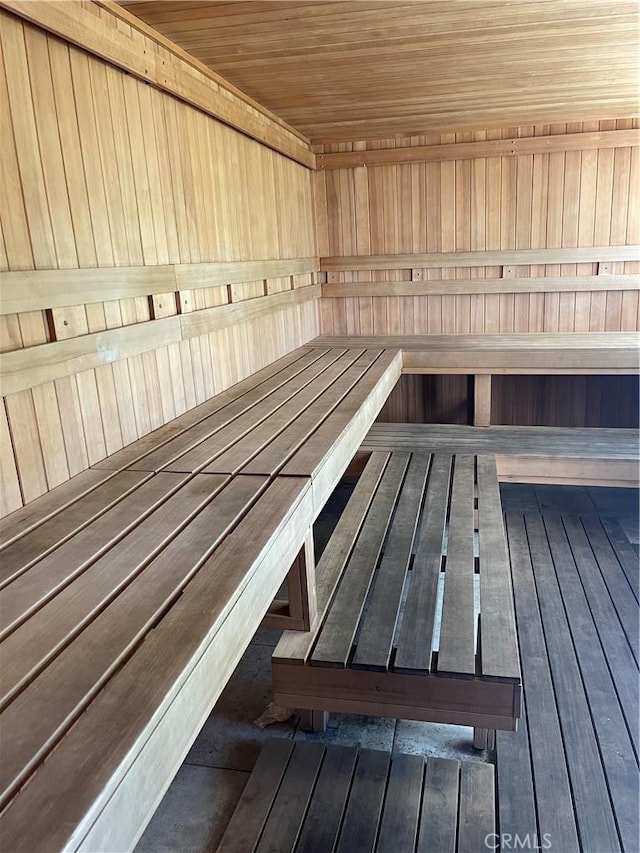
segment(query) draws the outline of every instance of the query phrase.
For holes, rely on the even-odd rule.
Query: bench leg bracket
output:
[[[328,712],[303,709],[299,709],[299,725],[302,730],[308,732],[325,732],[328,719]]]
[[[475,727],[474,730],[473,745],[476,750],[491,750],[495,749],[495,730],[491,729],[479,728]]]

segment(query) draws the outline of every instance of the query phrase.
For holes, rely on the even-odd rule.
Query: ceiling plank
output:
[[[634,0],[469,0],[356,0],[289,2],[266,0],[194,3],[183,0],[125,1],[125,7],[256,99],[317,144],[478,128],[626,117],[638,115],[637,31],[640,24],[639,6]]]

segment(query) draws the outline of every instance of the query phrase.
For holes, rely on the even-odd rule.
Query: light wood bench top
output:
[[[631,429],[529,427],[477,427],[445,425],[375,423],[362,444],[362,451],[392,449],[417,450],[426,449],[449,453],[462,453],[474,451],[495,454],[499,481],[576,485],[610,486],[638,488],[640,480],[640,431]]]
[[[427,335],[377,336],[321,336],[310,342],[310,346],[349,347],[379,347],[400,349],[403,356],[403,371],[410,373],[530,373],[606,374],[611,372],[637,374],[640,369],[640,336],[636,333],[608,332],[586,333],[541,333],[486,335]]]
[[[120,471],[52,514],[10,538],[0,553],[2,569],[0,728],[2,741],[0,830],[6,849],[30,851],[60,849],[123,850],[135,842],[267,610],[298,551],[313,518],[310,484],[305,478],[245,476]]]
[[[321,744],[272,739],[265,744],[220,844],[217,853],[245,853],[271,850],[280,853],[327,851],[346,853],[369,850],[381,853],[411,853],[415,851],[448,851],[460,853],[485,850],[485,838],[495,833],[494,768],[488,763],[468,762]]]
[[[519,715],[520,672],[510,576],[495,464],[492,456],[374,451],[317,567],[319,624],[315,630],[298,636],[285,632],[272,657],[275,701],[288,707],[374,714],[495,729],[514,729]],[[474,491],[477,495],[477,513],[474,507]]]
[[[303,348],[185,415],[96,465],[100,470],[161,471],[180,473],[243,474],[272,477],[278,474],[311,478],[317,510],[321,509],[400,376],[400,357],[397,350],[331,348]]]
[[[398,449],[417,450],[425,448],[440,452],[455,453],[473,452],[517,456],[568,457],[590,459],[639,461],[640,457],[640,431],[635,429],[534,427],[524,426],[500,426],[478,427],[454,425],[384,423],[380,422],[373,425],[362,444],[362,451]]]

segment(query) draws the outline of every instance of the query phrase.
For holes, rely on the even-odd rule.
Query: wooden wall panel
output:
[[[492,425],[579,427],[639,428],[639,389],[638,378],[633,376],[528,376],[524,375],[516,376],[497,375],[492,378],[492,402],[491,421]]]
[[[399,423],[428,423],[469,425],[472,421],[472,378],[464,375],[449,374],[443,375],[403,374],[399,380],[378,416],[377,421]]]
[[[637,245],[640,204],[638,169],[640,149],[626,141],[624,147],[576,150],[575,135],[590,134],[595,146],[600,132],[631,131],[639,126],[638,120],[616,120],[521,127],[316,146],[322,167],[322,154],[384,150],[386,158],[410,148],[429,146],[429,162],[409,162],[341,168],[330,166],[315,177],[315,202],[319,246],[324,257],[532,249]],[[572,263],[433,268],[415,268],[326,272],[331,296],[322,299],[321,314],[323,334],[474,333],[561,331],[637,330],[639,262],[635,261]],[[572,150],[563,151],[561,142],[550,152],[435,160],[439,144],[451,155],[451,144],[490,144],[492,140],[562,137],[566,135]],[[529,291],[532,278],[560,276],[590,278],[589,288],[558,291],[541,284],[538,292],[483,292],[480,281],[474,293],[447,295],[444,281],[468,279],[514,279],[512,291],[520,279]],[[406,286],[402,295],[371,296],[371,287],[359,297],[353,282],[422,282],[443,281],[443,293],[411,296]],[[607,276],[630,275],[628,289],[608,291]],[[350,284],[344,299],[338,296],[340,283]]]
[[[638,376],[493,375],[491,385],[491,425],[578,427],[638,428],[640,407]],[[473,424],[473,377],[452,374],[437,375],[403,374],[377,418],[381,422],[402,423]]]
[[[8,380],[0,408],[1,514],[5,514],[281,356],[318,334],[317,289],[311,171],[228,127],[181,100],[0,9],[0,227],[0,271],[6,272],[7,290],[20,302],[20,288],[34,296],[36,308],[0,315],[3,354],[25,349],[37,364],[40,345],[92,340],[92,334],[131,326],[127,349],[116,359],[99,342],[89,369],[63,370],[45,380],[36,378],[11,394]],[[54,275],[63,269],[85,298],[47,300],[47,293],[70,291]],[[115,19],[98,7],[93,28],[113,27]],[[21,284],[10,276],[16,271],[30,272]],[[155,47],[138,32],[139,49]],[[159,332],[161,323],[173,323],[171,336]],[[259,313],[247,300],[264,297]],[[137,274],[142,269],[158,271],[158,277]],[[217,306],[224,314],[209,315]],[[163,282],[156,293],[153,281]]]

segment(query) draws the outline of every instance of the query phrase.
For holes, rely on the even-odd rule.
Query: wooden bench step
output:
[[[488,456],[433,454],[422,452],[373,453],[317,567],[319,625],[301,638],[285,634],[273,654],[272,665],[276,702],[304,709],[374,714],[487,728],[514,729],[519,715],[520,673],[509,567],[494,457]],[[439,618],[440,631],[433,631]]]
[[[326,746],[319,743],[272,739],[265,744],[220,844],[217,853],[249,853],[253,851],[277,851],[281,853],[315,853],[377,851],[381,853],[410,853],[414,851],[477,851],[486,849],[484,838],[495,839],[494,766],[480,762],[467,762],[338,746]]]

